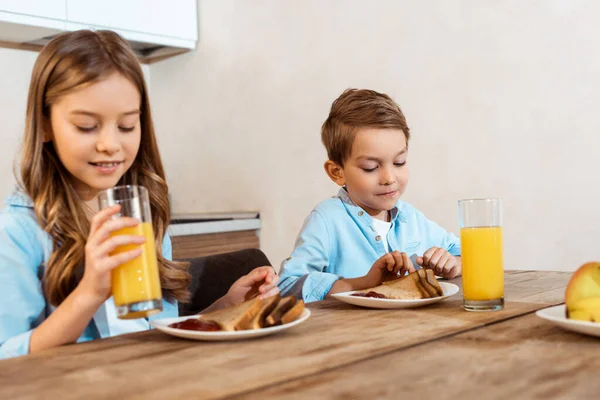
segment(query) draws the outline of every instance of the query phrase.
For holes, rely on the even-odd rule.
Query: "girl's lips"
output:
[[[119,167],[122,163],[122,162],[100,163],[90,163],[92,162],[88,163],[93,166],[96,170],[102,174],[111,174],[115,172]]]

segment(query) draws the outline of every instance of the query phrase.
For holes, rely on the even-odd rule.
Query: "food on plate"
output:
[[[304,302],[301,300],[297,300],[292,296],[282,298],[278,295],[263,299],[256,297],[240,304],[200,315],[196,317],[191,317],[183,321],[170,324],[169,327],[180,329],[204,331],[233,331],[259,329],[271,326],[290,323],[299,318],[304,310]]]
[[[600,262],[591,262],[583,265],[572,275],[567,285],[565,293],[566,313],[566,317],[570,319],[591,322],[600,322]]]
[[[277,304],[274,309],[270,312],[265,321],[265,326],[274,326],[282,324],[282,317],[297,303],[297,299],[293,296],[287,296],[289,297],[282,298]]]
[[[432,270],[428,269],[420,269],[407,275],[395,280],[385,282],[377,287],[360,290],[353,293],[352,296],[371,297],[402,300],[410,300],[431,298],[445,295],[436,278]]]
[[[358,293],[351,294],[353,295],[351,296],[370,298],[388,298],[384,295],[373,291],[368,291],[370,292],[362,293],[364,292]]]

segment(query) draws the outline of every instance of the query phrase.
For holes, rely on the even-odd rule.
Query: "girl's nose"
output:
[[[113,154],[119,151],[121,146],[119,141],[118,134],[111,129],[104,129],[100,134],[96,146],[97,151],[109,154]]]

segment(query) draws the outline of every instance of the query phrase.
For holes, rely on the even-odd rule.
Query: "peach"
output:
[[[565,300],[567,311],[567,318],[587,321],[600,322],[600,262],[590,262],[583,265],[573,274],[568,283],[565,294]]]

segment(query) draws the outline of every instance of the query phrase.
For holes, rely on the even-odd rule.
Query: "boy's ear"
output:
[[[325,170],[330,179],[340,186],[344,186],[346,184],[342,167],[336,163],[331,160],[327,160],[324,165]]]

